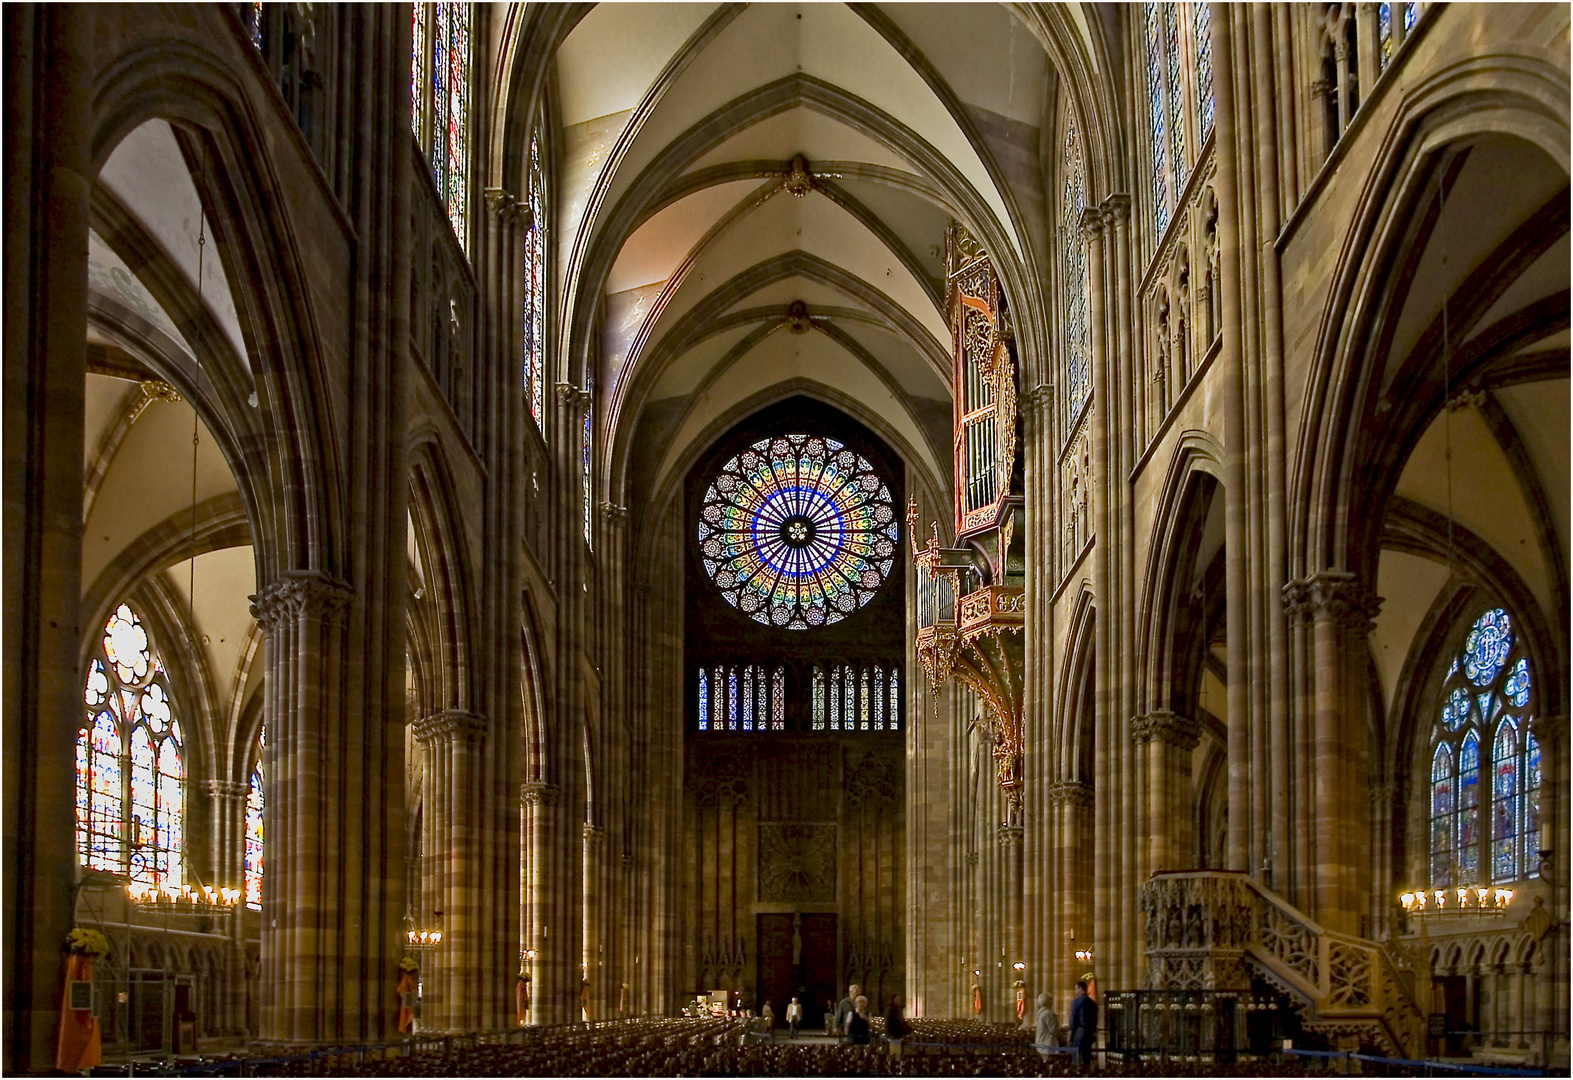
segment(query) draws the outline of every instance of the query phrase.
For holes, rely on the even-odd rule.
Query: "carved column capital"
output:
[[[224,780],[208,780],[201,785],[209,795],[216,799],[242,799],[249,793],[249,784],[241,782]]]
[[[1307,577],[1288,582],[1282,589],[1286,614],[1303,616],[1312,619],[1332,619],[1343,627],[1358,633],[1368,633],[1372,627],[1382,602],[1360,583],[1355,575],[1347,571],[1323,570]]]
[[[561,792],[559,786],[539,781],[528,781],[521,784],[520,797],[523,804],[530,807],[549,806],[556,805],[560,798]]]
[[[1063,780],[1052,783],[1048,788],[1047,794],[1051,804],[1089,809],[1093,806],[1094,789],[1092,784],[1073,780]]]
[[[1102,235],[1105,223],[1102,211],[1096,207],[1088,207],[1082,211],[1079,222],[1084,241],[1089,242]]]
[[[520,206],[519,200],[513,195],[503,188],[492,187],[484,190],[484,198],[487,209],[500,223],[510,221],[516,216]]]
[[[997,827],[997,840],[1002,847],[1021,846],[1024,838],[1024,827],[1019,824],[1002,824]]]
[[[604,827],[596,825],[587,822],[582,824],[582,836],[585,842],[593,845],[601,843],[605,837],[605,831]]]
[[[1021,398],[1024,409],[1029,418],[1035,421],[1041,418],[1042,414],[1049,410],[1054,400],[1054,387],[1047,383],[1042,383],[1026,392]]]
[[[602,501],[597,505],[601,513],[609,522],[616,524],[626,523],[630,515],[629,507],[620,506],[608,501]]]
[[[1138,743],[1156,741],[1187,751],[1194,749],[1200,743],[1200,725],[1196,720],[1165,710],[1156,710],[1150,713],[1133,718],[1131,726],[1132,740]]]
[[[566,406],[571,406],[575,404],[580,392],[578,388],[571,383],[559,382],[554,385],[554,390],[559,404]]]
[[[265,632],[275,631],[285,622],[302,616],[331,625],[342,625],[355,593],[347,583],[319,571],[286,571],[281,577],[251,596],[251,613]]]
[[[1121,228],[1128,222],[1132,201],[1131,196],[1127,193],[1116,193],[1107,197],[1099,206],[1106,226],[1113,228]]]
[[[413,727],[416,738],[423,743],[431,743],[443,740],[483,739],[488,725],[484,717],[468,711],[455,709],[442,711],[416,721]]]

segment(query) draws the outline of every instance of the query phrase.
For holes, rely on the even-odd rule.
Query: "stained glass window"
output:
[[[586,396],[586,403],[583,410],[582,455],[582,482],[583,528],[584,538],[587,544],[592,544],[592,458],[593,436],[593,391],[587,387]]]
[[[1213,127],[1215,110],[1209,10],[1206,3],[1147,2],[1143,6],[1141,47],[1145,64],[1149,149],[1152,167],[1154,221],[1160,234],[1167,228],[1194,162]]]
[[[107,622],[96,654],[89,664],[84,694],[86,713],[77,744],[76,836],[79,855],[90,868],[128,874],[136,884],[178,888],[184,880],[184,771],[181,728],[166,687],[167,676],[141,622],[129,606],[122,603]]]
[[[813,725],[815,730],[846,731],[900,731],[899,675],[895,666],[876,663],[867,665],[835,664],[829,667],[828,682],[824,667],[816,666],[813,671]]]
[[[1152,160],[1153,194],[1156,226],[1160,233],[1167,227],[1170,212],[1168,149],[1162,31],[1158,9],[1160,4],[1148,2],[1144,6],[1149,133],[1149,142]]]
[[[543,368],[545,289],[545,197],[538,142],[532,136],[529,153],[528,205],[530,222],[526,236],[525,341],[525,358],[524,381],[528,405],[537,426],[544,431],[544,380]]]
[[[253,771],[249,780],[246,809],[245,854],[245,894],[247,906],[260,909],[262,879],[264,867],[263,858],[263,817],[264,801],[263,770],[260,762]]]
[[[438,193],[461,246],[467,246],[468,196],[470,146],[468,122],[470,110],[472,4],[464,3],[414,4],[412,43],[412,122],[417,140],[429,157]]]
[[[719,665],[711,669],[701,667],[698,672],[698,729],[702,731],[785,731],[786,687],[786,668],[779,666],[772,670],[760,665]]]
[[[1538,843],[1539,751],[1533,739],[1525,733],[1534,699],[1530,666],[1506,609],[1492,607],[1472,622],[1459,653],[1450,660],[1432,737],[1430,775],[1432,797],[1430,851],[1432,884],[1445,887],[1511,882],[1533,870]]]
[[[1061,219],[1065,292],[1065,363],[1064,384],[1068,389],[1064,433],[1068,437],[1075,418],[1079,415],[1090,394],[1090,355],[1087,310],[1088,296],[1087,263],[1080,222],[1086,206],[1084,171],[1079,134],[1073,120],[1067,118],[1062,166],[1064,174]]]
[[[729,603],[759,623],[796,631],[836,623],[869,602],[891,571],[899,532],[890,490],[866,458],[833,439],[795,434],[760,440],[727,461],[705,492],[699,512],[698,541],[705,570]]]

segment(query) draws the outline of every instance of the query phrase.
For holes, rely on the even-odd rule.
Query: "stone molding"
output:
[[[202,789],[215,798],[226,798],[235,799],[244,798],[249,792],[249,783],[225,780],[207,780],[202,785]]]
[[[1346,629],[1359,633],[1370,633],[1383,601],[1362,585],[1354,574],[1347,571],[1323,570],[1307,577],[1290,581],[1283,588],[1285,614],[1315,619],[1330,618]]]
[[[601,514],[611,522],[619,524],[626,523],[630,516],[630,509],[626,506],[620,506],[609,501],[602,501],[598,505]]]
[[[1156,741],[1185,750],[1192,750],[1199,744],[1201,735],[1200,724],[1195,720],[1167,710],[1156,710],[1150,713],[1134,717],[1131,726],[1131,735],[1134,742],[1145,743]]]
[[[1022,395],[1020,400],[1025,413],[1029,418],[1037,420],[1051,407],[1054,401],[1054,387],[1048,383],[1042,383]]]
[[[486,188],[483,193],[487,210],[502,224],[528,215],[528,208],[515,196],[503,188]]]
[[[556,805],[560,801],[561,791],[559,786],[538,781],[528,781],[522,783],[520,789],[520,798],[523,805],[531,807],[548,806]]]
[[[585,842],[593,845],[601,843],[605,837],[605,828],[587,822],[582,824],[582,837]]]
[[[484,738],[488,724],[485,717],[465,710],[446,710],[418,720],[412,725],[416,738],[423,742],[433,742],[441,739]]]
[[[1093,806],[1094,796],[1094,785],[1085,782],[1072,780],[1063,780],[1052,783],[1047,790],[1047,796],[1051,805],[1069,806],[1074,808],[1089,809]]]
[[[997,827],[997,841],[1003,847],[1022,846],[1024,838],[1024,826],[1017,824],[1002,824]]]
[[[264,631],[270,633],[277,630],[287,622],[304,617],[330,625],[342,625],[354,596],[353,589],[345,582],[318,571],[286,571],[284,575],[251,596],[251,614]]]

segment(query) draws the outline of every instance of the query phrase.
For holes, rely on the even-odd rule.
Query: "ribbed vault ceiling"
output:
[[[694,452],[742,414],[795,388],[836,401],[887,437],[923,481],[942,485],[949,472],[949,340],[941,304],[942,251],[947,222],[961,219],[1021,268],[1033,266],[1032,237],[1041,231],[1038,143],[1051,102],[1051,66],[1043,46],[1006,6],[967,4],[604,4],[589,10],[555,52],[553,105],[560,125],[553,208],[572,371],[587,363],[596,381],[612,500],[659,498]],[[1066,23],[1087,32],[1079,9]]]

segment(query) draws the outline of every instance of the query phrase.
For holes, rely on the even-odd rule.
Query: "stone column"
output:
[[[561,814],[561,792],[556,785],[535,781],[522,783],[520,796],[524,811],[524,832],[529,851],[529,877],[524,886],[524,947],[534,951],[536,959],[531,966],[532,982],[532,1002],[530,1019],[532,1023],[563,1022],[556,1018],[546,1020],[547,987],[560,982],[559,965],[547,963],[551,910],[551,900],[547,876],[551,872],[550,847],[557,830],[555,821]]]
[[[1149,817],[1144,829],[1150,839],[1150,870],[1155,872],[1187,869],[1191,862],[1191,753],[1200,742],[1200,725],[1195,721],[1166,710],[1158,710],[1136,718],[1133,724],[1132,737],[1143,750],[1145,769],[1145,786],[1150,792],[1148,803]]]
[[[1092,900],[1093,882],[1088,870],[1089,853],[1087,841],[1093,825],[1094,790],[1091,784],[1067,779],[1053,785],[1050,796],[1057,818],[1056,878],[1058,882],[1058,916],[1052,968],[1055,974],[1052,989],[1056,1002],[1056,1012],[1063,1017],[1068,1015],[1069,1004],[1074,995],[1074,981],[1085,973],[1078,969],[1073,953],[1076,949],[1093,946],[1097,924]]]
[[[605,1002],[605,944],[601,931],[602,894],[600,888],[600,867],[604,850],[605,828],[597,825],[582,823],[583,893],[582,898],[583,942],[582,966],[584,978],[590,981],[590,993],[588,998],[589,1018],[595,1020],[606,1019]]]
[[[416,722],[413,733],[426,749],[428,767],[424,796],[431,840],[423,861],[423,893],[432,898],[432,909],[442,912],[443,943],[434,957],[428,982],[436,992],[427,1003],[426,1027],[470,1031],[482,1026],[479,982],[493,976],[481,962],[484,934],[480,873],[480,764],[487,745],[487,720],[465,710],[446,710]]]
[[[92,101],[90,19],[66,7],[5,8],[7,51],[4,104],[7,234],[5,248],[4,482],[5,566],[4,701],[4,862],[6,877],[3,1070],[10,1075],[52,1069],[64,970],[60,944],[71,927],[74,865],[75,737],[83,718],[83,676],[79,666],[87,294],[87,240],[94,169],[90,156]]]
[[[249,791],[249,784],[232,781],[210,780],[201,785],[210,801],[210,874],[204,884],[245,890],[244,856],[246,797]],[[224,972],[217,996],[220,1013],[215,1022],[219,1031],[231,1032],[243,1028],[246,989],[244,979],[243,926],[244,897],[239,910],[224,922],[229,939],[225,949]]]
[[[1002,945],[1005,953],[1006,973],[1013,972],[1012,964],[1023,959],[1024,932],[1023,923],[1023,871],[1024,829],[1020,824],[1002,824],[997,828],[1002,860],[1003,895],[1002,899],[1003,929]],[[1007,985],[1015,979],[1012,973],[1006,981]]]
[[[1367,772],[1363,681],[1366,667],[1362,653],[1380,603],[1347,571],[1329,570],[1290,583],[1285,589],[1286,605],[1292,614],[1308,620],[1314,696],[1313,711],[1314,736],[1312,773],[1314,900],[1313,917],[1330,930],[1357,934],[1363,906],[1363,853],[1368,849],[1369,778]]]

